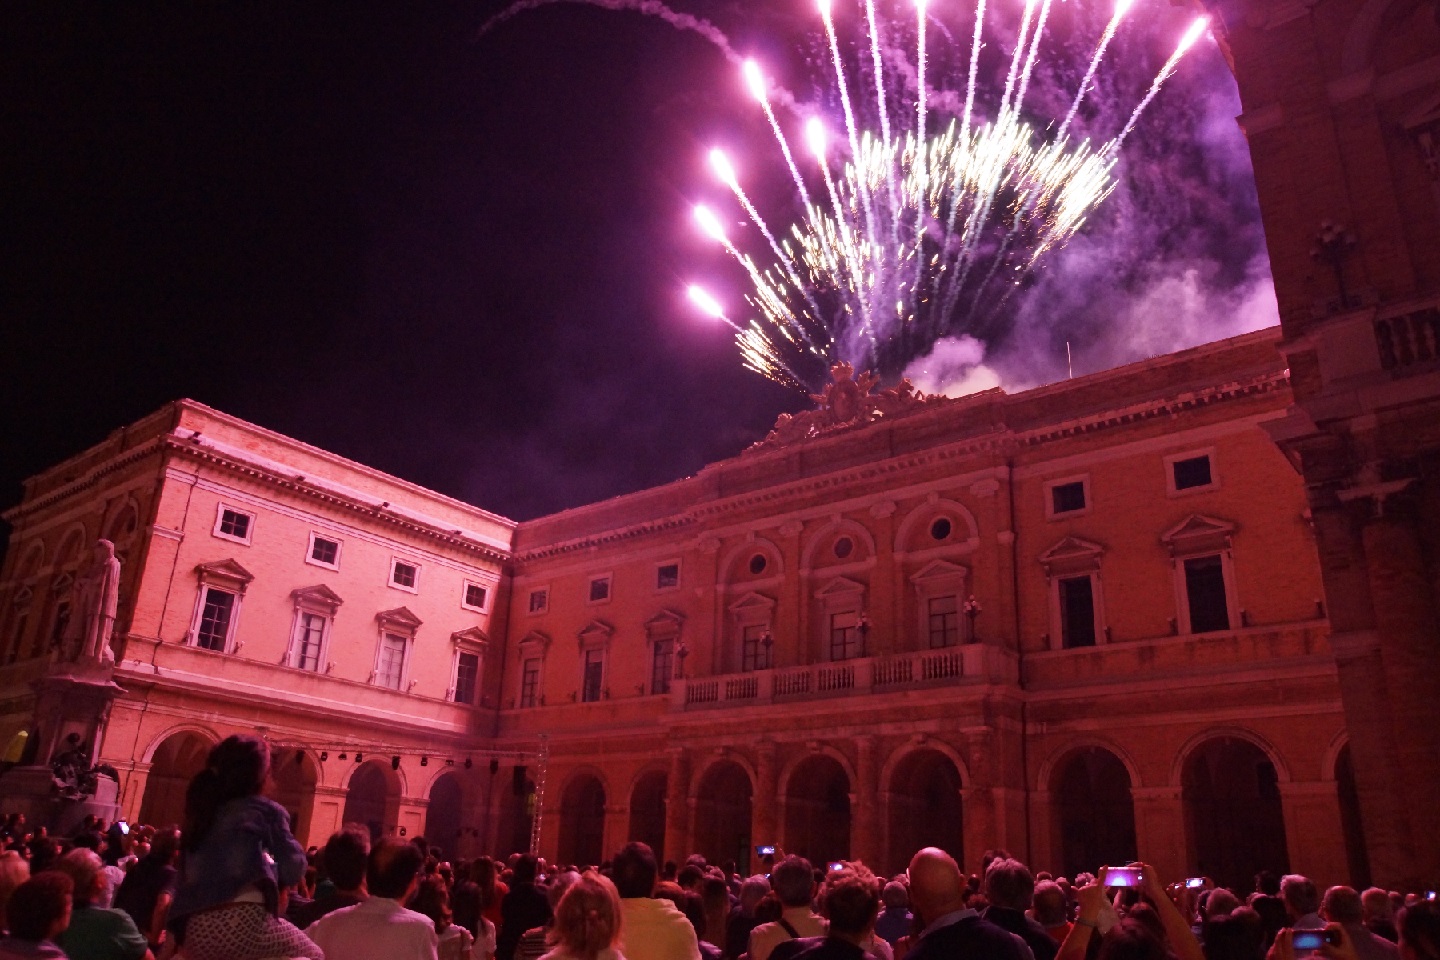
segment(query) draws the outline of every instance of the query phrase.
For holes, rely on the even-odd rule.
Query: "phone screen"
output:
[[[1111,887],[1139,887],[1142,879],[1140,867],[1113,867],[1106,872],[1106,886]]]
[[[1195,877],[1186,879],[1185,884],[1187,889],[1198,889],[1204,887],[1204,878],[1200,877]]]
[[[845,864],[842,862],[834,861],[829,863],[829,870],[833,872],[844,870]]]
[[[775,847],[772,845],[757,845],[756,850],[758,856],[773,856],[775,852]]]
[[[1321,930],[1298,930],[1293,933],[1292,943],[1295,950],[1313,951],[1319,949],[1325,942],[1325,933]]]

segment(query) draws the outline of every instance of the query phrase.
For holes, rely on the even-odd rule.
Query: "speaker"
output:
[[[517,765],[512,772],[512,789],[515,796],[524,796],[527,779],[527,767],[522,765]]]

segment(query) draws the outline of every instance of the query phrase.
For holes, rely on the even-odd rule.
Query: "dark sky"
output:
[[[691,228],[688,207],[710,188],[701,160],[713,141],[765,143],[763,121],[711,44],[650,18],[563,4],[522,14],[481,39],[476,32],[504,3],[5,4],[0,19],[0,505],[18,501],[20,480],[182,395],[519,520],[681,477],[744,448],[801,399],[741,369],[725,330],[695,318],[680,293],[697,268],[714,273],[719,262]],[[1181,146],[1138,148],[1147,165],[1070,266],[1055,272],[1077,304],[1097,279],[1132,303],[1198,274],[1206,295],[1244,296],[1260,239],[1232,84],[1209,44],[1175,79],[1166,136]],[[798,30],[814,23],[811,2],[693,2],[684,9],[713,18],[739,48],[770,56],[786,84],[804,95],[807,50]],[[1152,235],[1202,223],[1216,250],[1186,233],[1186,265],[1115,280],[1120,236],[1150,193],[1177,194],[1166,164],[1179,165],[1193,199],[1149,222]],[[1133,105],[1188,18],[1154,0],[1160,44],[1125,53],[1126,107]],[[1125,348],[1092,334],[1095,366],[1226,334],[1210,328]],[[1077,337],[1105,322],[1064,308]],[[1009,379],[1037,382],[1055,374],[1045,364]]]

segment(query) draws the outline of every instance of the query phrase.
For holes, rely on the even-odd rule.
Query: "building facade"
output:
[[[772,843],[821,861],[856,857],[893,872],[922,844],[944,846],[970,867],[997,845],[1067,874],[1140,856],[1173,877],[1203,873],[1241,885],[1259,868],[1302,870],[1326,882],[1369,878],[1313,524],[1301,478],[1266,433],[1292,403],[1289,375],[1271,330],[1031,391],[902,404],[796,435],[783,433],[685,480],[522,524],[513,523],[184,400],[29,481],[0,580],[6,711],[11,735],[31,723],[29,683],[45,672],[75,564],[94,537],[111,537],[124,564],[115,681],[123,688],[99,734],[98,758],[120,771],[125,815],[148,823],[178,819],[184,785],[218,737],[260,730],[276,747],[276,795],[293,813],[301,840],[318,844],[343,821],[431,839],[455,855],[528,848],[565,862],[596,862],[633,837],[674,858],[692,851],[745,863],[754,844]]]

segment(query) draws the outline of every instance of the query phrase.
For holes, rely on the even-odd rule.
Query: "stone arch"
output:
[[[761,579],[770,579],[784,575],[784,554],[780,547],[770,539],[758,536],[747,536],[744,540],[727,551],[717,567],[721,584],[730,584],[746,580]],[[765,554],[769,565],[762,575],[752,577],[747,570],[738,576],[734,566],[743,558],[746,560],[756,553]]]
[[[860,558],[842,560],[832,566],[859,562],[864,559],[876,558],[877,548],[873,534],[861,523],[850,518],[836,517],[821,527],[809,538],[801,554],[800,567],[802,573],[812,570],[815,556],[820,547],[841,534],[847,534],[856,537],[863,549],[863,554]]]
[[[296,749],[278,749],[272,751],[272,780],[274,784],[272,798],[290,813],[292,833],[304,844],[309,837],[313,814],[315,791],[320,779],[320,770],[317,758],[313,751],[300,748]]]
[[[458,856],[463,828],[466,789],[461,773],[451,768],[442,768],[428,785],[426,793],[428,800],[423,832],[428,844],[440,848],[442,858],[454,859]]]
[[[895,535],[894,550],[897,554],[908,552],[907,547],[918,525],[931,522],[942,514],[963,522],[963,537],[952,536],[954,542],[948,546],[957,552],[973,550],[979,544],[979,529],[973,513],[958,501],[946,498],[936,498],[910,510],[899,524]]]
[[[105,523],[103,536],[115,544],[120,544],[137,532],[139,527],[140,510],[138,501],[133,496],[129,496]]]
[[[893,874],[903,870],[917,849],[932,846],[945,850],[959,863],[964,863],[964,835],[962,791],[968,781],[957,754],[939,741],[926,741],[897,752],[886,765],[882,785],[886,846],[884,873]]]
[[[747,757],[735,751],[726,750],[715,752],[708,757],[703,764],[695,768],[691,777],[689,797],[694,800],[700,796],[700,784],[712,768],[727,762],[736,764],[743,770],[753,789],[758,780],[756,770]]]
[[[1109,745],[1092,742],[1073,744],[1053,759],[1042,785],[1050,797],[1054,859],[1053,864],[1066,875],[1073,876],[1083,872],[1097,872],[1102,865],[1130,863],[1138,857],[1137,837],[1133,793],[1136,777],[1134,767]]]
[[[1038,769],[1033,788],[1039,791],[1047,790],[1054,777],[1058,765],[1072,753],[1078,750],[1093,748],[1104,750],[1112,754],[1120,761],[1129,777],[1132,788],[1143,786],[1138,766],[1128,751],[1108,738],[1093,736],[1071,739],[1049,753]]]
[[[1337,769],[1342,754],[1349,745],[1348,731],[1341,729],[1332,739],[1321,760],[1320,779],[1331,783],[1337,779]]]
[[[929,750],[937,751],[947,757],[955,766],[960,775],[962,788],[967,788],[972,784],[967,765],[959,753],[949,742],[921,735],[891,753],[882,766],[880,772],[880,784],[889,783],[893,777],[895,768],[906,759],[908,755],[916,751]]]
[[[16,568],[15,574],[17,578],[25,578],[35,576],[44,564],[45,550],[43,539],[37,537],[29,542],[19,555],[21,558]]]
[[[1327,752],[1324,769],[1324,779],[1334,783],[1349,876],[1350,885],[1356,889],[1365,889],[1371,885],[1372,875],[1352,757],[1348,736],[1342,732]]]
[[[58,544],[54,557],[53,565],[57,570],[74,565],[78,565],[84,556],[87,532],[84,524],[78,521],[69,526],[59,539]]]
[[[609,794],[602,776],[595,768],[585,767],[572,772],[561,791],[557,856],[558,861],[563,864],[573,864],[582,867],[599,865],[604,856],[604,834],[606,805]]]
[[[1367,0],[1353,19],[1346,34],[1342,51],[1341,76],[1348,76],[1361,71],[1371,65],[1386,15],[1393,8],[1407,2],[1413,7],[1417,5],[1413,0]]]
[[[1191,874],[1211,877],[1220,885],[1243,890],[1261,869],[1281,874],[1288,871],[1289,861],[1280,788],[1281,779],[1272,756],[1252,738],[1243,738],[1226,731],[1212,731],[1186,751],[1181,780],[1181,800]]]
[[[642,769],[632,781],[629,794],[627,840],[643,842],[650,846],[658,862],[663,862],[665,858],[664,844],[669,775],[666,766],[651,765]]]
[[[138,759],[144,763],[154,763],[156,754],[165,741],[176,735],[184,733],[193,733],[207,740],[212,748],[222,738],[213,730],[200,724],[190,723],[180,723],[167,728],[155,736],[149,743]]]
[[[1193,751],[1207,741],[1218,738],[1229,738],[1245,740],[1263,752],[1274,766],[1279,782],[1288,784],[1292,779],[1288,766],[1279,752],[1270,741],[1250,730],[1242,727],[1227,726],[1207,729],[1190,737],[1180,748],[1172,765],[1169,783],[1170,787],[1183,787],[1182,776],[1186,764]]]
[[[204,766],[208,755],[219,739],[210,730],[194,725],[181,725],[167,731],[155,740],[145,751],[145,761],[151,764],[146,780],[138,817],[139,821],[159,827],[183,823],[186,791],[190,781]]]
[[[388,781],[392,781],[394,788],[400,796],[410,796],[408,780],[403,765],[397,769],[391,766],[391,755],[370,754],[370,759],[356,762],[353,757],[345,758],[339,777],[339,787],[346,790],[350,788],[357,773],[362,769],[372,764],[381,765]]]
[[[748,862],[749,849],[752,842],[751,831],[755,782],[753,772],[742,759],[733,754],[713,758],[692,780],[693,789],[691,794],[693,814],[692,849],[714,863],[722,863],[733,858],[738,863]]]
[[[852,784],[856,783],[855,771],[850,761],[843,752],[827,744],[819,744],[793,757],[784,764],[777,780],[778,794],[785,796],[790,788],[790,781],[798,767],[811,757],[820,754],[834,759],[840,766]]]
[[[342,815],[342,824],[356,823],[368,829],[373,839],[393,832],[397,826],[400,800],[404,793],[404,781],[400,773],[392,769],[388,760],[375,757],[355,765],[344,779],[346,797]]]
[[[789,764],[780,794],[783,798],[784,825],[783,830],[785,851],[805,856],[814,863],[849,859],[855,787],[856,781],[852,772],[836,750],[811,750]]]

